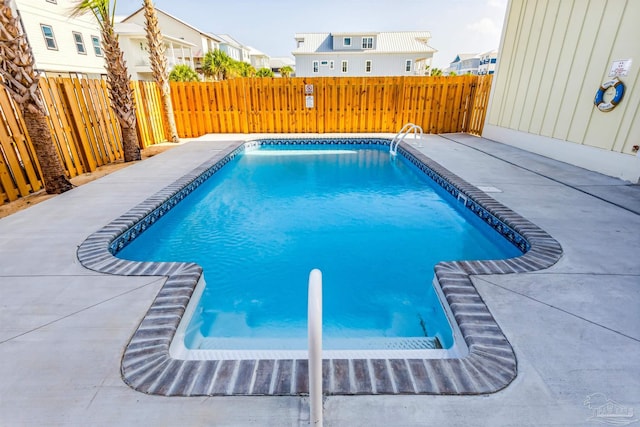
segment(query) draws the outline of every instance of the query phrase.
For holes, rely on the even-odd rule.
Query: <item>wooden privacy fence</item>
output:
[[[120,160],[123,156],[120,126],[110,106],[105,80],[58,78],[41,78],[40,86],[49,114],[49,123],[54,143],[69,177],[74,177],[82,173],[94,171],[97,167]],[[22,116],[5,90],[0,89],[0,106],[2,111],[0,115],[0,204],[39,190],[43,187],[39,167]],[[141,148],[165,140],[165,128],[162,117],[159,91],[155,83],[135,81],[133,85],[138,123],[138,134]]]
[[[261,133],[396,132],[407,122],[418,124],[428,133],[463,132],[481,135],[491,84],[491,76],[469,76],[454,77],[283,78],[241,78],[219,82],[197,83],[171,83],[172,97],[178,133],[182,137],[196,137],[208,133]],[[42,78],[40,84],[49,114],[49,122],[55,146],[69,176],[74,177],[82,173],[94,171],[97,167],[120,160],[123,156],[120,126],[111,108],[105,80]],[[0,204],[42,189],[39,167],[21,115],[5,90],[0,90]],[[166,125],[163,118],[159,91],[155,83],[135,81],[133,85],[139,136],[141,148],[166,140]]]
[[[247,78],[227,80],[218,82],[172,83],[172,99],[178,132],[181,137],[197,137],[207,133],[277,133],[378,132],[396,133],[407,122],[418,124],[428,133],[465,132],[481,134],[492,76],[480,76],[467,75],[455,77],[384,77],[324,78]]]

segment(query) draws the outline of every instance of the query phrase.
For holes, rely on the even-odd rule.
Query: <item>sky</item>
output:
[[[253,47],[272,57],[293,57],[291,53],[295,47],[294,37],[295,33],[366,31],[431,31],[430,46],[437,50],[433,58],[432,67],[446,68],[455,58],[458,53],[482,53],[499,47],[507,0],[277,0],[156,0],[154,6],[186,22],[202,31],[217,34],[228,34],[242,44]],[[128,15],[142,6],[143,1],[117,0],[116,15]]]

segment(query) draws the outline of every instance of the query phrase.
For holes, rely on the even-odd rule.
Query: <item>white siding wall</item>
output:
[[[501,55],[493,85],[484,136],[607,174],[635,182],[640,175],[640,159],[631,148],[640,143],[640,121],[638,115],[640,100],[640,86],[638,80],[640,64],[640,1],[597,0],[512,0],[507,12],[501,48]],[[594,106],[593,101],[600,84],[610,79],[608,75],[612,60],[633,59],[629,75],[621,78],[626,86],[624,98],[617,108],[609,112],[601,112]]]
[[[336,77],[367,76],[389,76],[416,75],[416,63],[419,57],[424,58],[424,54],[419,56],[411,54],[369,54],[365,53],[347,54],[328,53],[325,55],[311,54],[295,54],[295,62],[296,76],[301,77],[315,77],[331,76]],[[313,73],[313,61],[321,62],[326,61],[330,62],[334,60],[334,68],[330,69],[329,65],[325,66],[319,66],[319,73]],[[348,72],[343,74],[341,64],[343,60],[348,61]],[[372,61],[372,66],[370,74],[365,72],[365,65],[368,60]],[[406,60],[412,60],[411,72],[405,71]],[[420,63],[424,67],[424,61]]]
[[[57,3],[50,3],[44,0],[17,0],[16,5],[22,20],[30,44],[33,50],[37,69],[46,71],[50,74],[61,73],[80,73],[95,77],[106,73],[104,66],[104,58],[95,55],[92,43],[91,36],[97,36],[101,39],[99,28],[90,14],[73,18],[69,17],[75,4],[73,0],[57,0]],[[41,28],[41,24],[50,25],[53,30],[58,50],[47,49]],[[84,43],[86,54],[78,54],[72,32],[81,32]]]

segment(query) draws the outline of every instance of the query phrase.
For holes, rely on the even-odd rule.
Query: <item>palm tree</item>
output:
[[[240,61],[236,61],[234,69],[235,68],[236,68],[238,75],[242,77],[255,77],[256,73],[256,72],[255,68],[251,65],[245,62]]]
[[[179,82],[197,82],[201,80],[195,70],[188,65],[184,64],[180,64],[175,66],[169,75],[169,80]]]
[[[286,78],[290,77],[294,70],[293,69],[291,66],[286,65],[280,68],[280,73],[282,77]]]
[[[137,126],[134,98],[129,76],[122,52],[119,46],[118,37],[114,30],[114,24],[115,2],[112,8],[109,0],[81,0],[74,8],[73,15],[80,15],[92,13],[101,29],[103,47],[105,54],[106,67],[110,101],[121,128],[125,162],[141,160],[140,148],[136,130]]]
[[[257,70],[256,75],[256,77],[274,77],[274,74],[272,70],[268,68],[264,67]]]
[[[224,80],[230,75],[232,67],[232,58],[225,53],[218,49],[207,52],[204,57],[203,64],[203,71],[205,76],[213,78],[215,80]]]
[[[175,120],[173,112],[168,75],[168,64],[165,52],[165,47],[162,34],[161,34],[155,9],[151,0],[144,0],[144,13],[146,21],[145,30],[149,48],[149,56],[154,79],[160,90],[163,109],[165,120],[169,128],[170,140],[173,142],[179,142]]]
[[[34,68],[34,59],[32,51],[17,19],[14,15],[9,0],[0,0],[0,75],[3,84],[14,100],[17,106],[21,111],[41,170],[46,192],[50,194],[60,194],[73,188],[66,175],[65,170],[56,151],[47,119],[47,112],[38,83],[40,78]]]

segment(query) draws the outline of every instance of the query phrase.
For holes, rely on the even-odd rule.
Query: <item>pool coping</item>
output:
[[[435,275],[469,350],[465,357],[445,359],[324,359],[323,364],[323,393],[330,395],[373,394],[437,394],[460,395],[495,393],[510,384],[517,375],[517,361],[514,351],[471,281],[472,275],[523,273],[545,269],[556,263],[562,255],[561,245],[543,230],[427,157],[409,144],[403,142],[397,151],[433,179],[479,217],[500,232],[529,248],[522,256],[505,260],[442,262],[435,266]],[[248,142],[242,141],[233,144],[190,172],[91,235],[78,247],[77,257],[84,267],[101,273],[131,276],[166,276],[166,281],[125,349],[122,359],[121,371],[124,382],[139,392],[168,396],[238,395],[308,395],[307,359],[199,360],[184,360],[172,358],[169,352],[170,345],[193,292],[202,274],[202,268],[195,263],[174,263],[136,262],[116,258],[111,250],[136,236],[241,151]],[[345,138],[350,143],[364,143],[388,144],[390,140],[382,138]],[[308,144],[338,142],[336,138],[295,138]],[[286,137],[270,140],[287,143]]]

